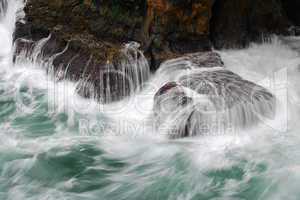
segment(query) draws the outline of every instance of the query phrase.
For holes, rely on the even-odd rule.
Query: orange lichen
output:
[[[161,23],[164,24],[172,23],[172,21],[178,21],[180,26],[184,26],[186,31],[198,34],[209,34],[209,21],[211,16],[212,0],[204,0],[199,3],[192,3],[192,12],[186,12],[186,8],[179,6],[175,6],[171,4],[169,0],[148,0],[148,12],[145,25],[145,30],[143,31],[149,30],[152,22],[156,16],[160,17]]]

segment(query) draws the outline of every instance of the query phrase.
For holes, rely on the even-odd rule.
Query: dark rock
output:
[[[216,1],[213,7],[213,15],[210,28],[211,34],[210,36],[215,48],[239,48],[248,46],[251,41],[261,41],[267,38],[271,34],[288,34],[288,29],[291,25],[282,7],[280,0],[216,0]]]
[[[288,17],[294,25],[299,26],[300,26],[300,11],[299,13],[300,7],[300,1],[296,0],[281,0],[282,2],[283,8],[284,8],[286,13]]]
[[[91,97],[95,97],[103,102],[107,102],[119,100],[128,95],[137,88],[137,84],[146,79],[148,75],[148,66],[147,61],[140,51],[136,48],[124,48],[124,44],[134,39],[138,40],[139,35],[133,35],[139,32],[132,29],[141,29],[143,18],[143,14],[146,8],[143,1],[135,1],[125,0],[119,1],[115,0],[113,1],[65,0],[54,0],[49,1],[41,0],[29,0],[25,8],[26,15],[25,24],[18,22],[14,37],[16,41],[19,38],[30,40],[24,44],[24,40],[18,40],[17,44],[16,55],[20,52],[32,49],[41,39],[46,38],[51,34],[51,36],[42,46],[40,54],[47,63],[50,59],[53,65],[53,69],[56,74],[64,74],[65,78],[77,81],[81,80],[82,84],[78,89],[83,96]],[[131,69],[128,65],[132,65]],[[135,77],[137,73],[139,77]]]
[[[163,86],[156,94],[154,98],[154,114],[158,127],[167,125],[172,128],[168,131],[170,138],[179,138],[200,135],[223,134],[226,132],[238,129],[251,127],[266,119],[271,119],[274,115],[276,104],[276,99],[271,93],[264,88],[252,82],[245,80],[238,75],[224,68],[220,61],[221,67],[212,68],[210,57],[219,57],[217,53],[205,53],[207,55],[189,56],[190,60],[188,64],[192,63],[193,68],[184,67],[179,59],[178,60],[183,71],[189,70],[189,73],[184,73],[178,78],[174,82],[170,82]]]
[[[142,53],[138,50],[139,46],[135,43],[131,43],[118,47],[111,46],[104,43],[94,43],[89,45],[95,45],[93,48],[85,44],[90,40],[83,38],[74,38],[68,42],[56,35],[60,33],[56,32],[51,34],[48,38],[38,41],[20,39],[16,40],[16,51],[15,60],[22,59],[39,59],[43,61],[43,65],[48,66],[47,71],[55,76],[56,80],[66,79],[78,82],[78,91],[82,96],[94,98],[103,103],[107,103],[120,100],[136,91],[149,77],[149,67],[146,59]],[[93,57],[97,53],[92,53],[97,50],[102,52],[97,57]]]
[[[1,0],[0,3],[0,19],[4,16],[5,16],[7,9],[8,4],[8,0]]]
[[[144,39],[150,48],[150,52],[155,62],[153,68],[157,68],[162,61],[172,58],[177,57],[178,54],[210,50],[211,46],[209,38],[209,23],[211,16],[211,10],[214,0],[198,0],[194,1],[190,0],[181,0],[177,1],[171,0],[148,0],[148,7],[147,16],[144,23]]]
[[[209,51],[205,52],[202,52],[187,54],[178,57],[173,59],[168,60],[162,63],[160,67],[157,71],[156,74],[159,76],[163,76],[164,80],[167,81],[172,81],[179,75],[184,75],[190,71],[188,70],[195,70],[203,68],[210,68],[219,67],[223,68],[224,64],[219,54],[215,52]]]
[[[223,61],[222,61],[221,57],[218,53],[210,51],[206,52],[201,52],[189,54],[186,55],[186,58],[191,64],[193,66],[196,68],[206,68],[219,67],[223,67],[224,65]]]
[[[176,57],[183,62],[191,62],[189,66],[183,67],[193,69],[201,67],[222,67],[223,64],[219,56],[211,52],[207,53],[211,48],[210,38],[217,48],[245,47],[252,41],[258,41],[262,39],[262,35],[268,35],[274,33],[286,33],[290,25],[279,0],[267,0],[263,1],[257,0],[50,0],[28,0],[25,10],[26,14],[26,24],[18,23],[15,38],[25,38],[33,41],[31,44],[51,34],[51,38],[47,42],[42,51],[43,56],[50,58],[56,55],[53,61],[55,71],[66,71],[66,77],[77,81],[81,79],[89,82],[86,87],[98,88],[102,87],[118,88],[121,79],[124,86],[119,87],[130,88],[129,83],[118,75],[105,75],[109,81],[104,81],[99,75],[104,71],[115,71],[124,57],[122,51],[124,44],[130,41],[137,41],[141,43],[141,48],[149,62],[152,70],[156,70],[162,62]],[[98,94],[111,93],[114,100],[118,100],[117,95],[119,88],[108,92],[104,90]],[[95,96],[87,89],[83,89],[83,96]],[[20,44],[17,48],[17,53],[29,45]],[[194,52],[206,52],[201,54],[191,54]],[[170,70],[167,65],[166,71]]]
[[[175,117],[172,119],[178,119],[183,120],[183,118],[179,118],[175,115],[182,110],[183,110],[193,101],[192,98],[188,97],[184,90],[184,88],[180,85],[175,82],[170,82],[168,83],[167,83],[159,89],[159,91],[155,94],[154,99],[154,105],[153,109],[155,121],[158,126],[158,127],[165,123],[171,117]],[[170,127],[172,131],[172,132],[176,132],[176,135],[183,135],[179,133],[180,129],[178,128],[174,128],[174,126],[168,126],[168,125],[165,127]]]
[[[290,0],[219,0],[63,0],[28,0],[25,10],[27,16],[25,25],[18,23],[15,38],[25,37],[35,40],[46,37],[50,33],[60,30],[59,37],[66,42],[73,40],[84,38],[85,49],[89,49],[94,58],[103,58],[106,53],[106,49],[93,51],[94,45],[119,47],[129,41],[136,41],[142,44],[142,49],[148,60],[152,71],[156,70],[163,61],[177,57],[183,54],[211,50],[211,40],[216,48],[246,47],[251,41],[260,41],[272,34],[288,34],[290,25],[286,12],[296,25],[298,15],[296,9],[298,2]],[[283,4],[286,11],[282,9]]]
[[[165,0],[57,0],[28,0],[25,8],[26,18],[26,24],[18,23],[15,38],[27,38],[35,41],[47,37],[49,33],[53,34],[59,32],[54,36],[62,41],[63,45],[72,40],[84,40],[80,44],[84,51],[91,55],[98,61],[106,62],[106,59],[102,59],[107,53],[106,46],[112,46],[118,49],[124,43],[131,41],[136,41],[141,43],[145,54],[150,64],[152,70],[156,70],[160,63],[166,60],[177,56],[183,53],[189,53],[197,51],[209,50],[211,46],[209,39],[209,22],[211,15],[211,10],[214,0],[181,1]],[[104,49],[99,48],[104,45]]]

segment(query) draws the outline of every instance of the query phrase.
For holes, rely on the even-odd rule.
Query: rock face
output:
[[[158,128],[163,127],[171,127],[167,132],[170,138],[180,138],[200,135],[221,134],[238,129],[250,127],[262,121],[273,117],[276,104],[275,97],[264,88],[252,82],[245,80],[238,75],[224,68],[221,59],[212,65],[211,60],[213,56],[217,61],[216,53],[199,53],[197,56],[193,55],[189,55],[185,58],[191,57],[190,61],[193,67],[189,68],[182,66],[182,73],[171,82],[165,84],[156,94],[154,98],[154,114]]]
[[[16,55],[14,59],[17,62],[22,62],[26,59],[30,59],[30,61],[41,63],[52,76],[58,81],[64,79],[66,79],[77,82],[77,92],[84,97],[94,98],[102,103],[108,103],[121,100],[125,97],[129,96],[141,88],[142,84],[146,82],[150,75],[150,71],[147,60],[139,49],[139,44],[134,42],[129,43],[116,50],[111,52],[112,55],[104,54],[103,61],[95,59],[80,46],[77,46],[79,41],[70,41],[69,43],[59,40],[56,36],[50,36],[37,42],[22,39],[15,41],[18,47]],[[102,62],[106,60],[106,64]],[[65,44],[65,46],[60,45]]]
[[[274,33],[279,34],[287,34],[289,26],[291,25],[282,7],[280,0],[217,0],[214,5],[213,10],[213,16],[211,22],[211,39],[216,48],[238,48],[245,47],[252,41],[260,41],[270,34]]]
[[[183,63],[197,57],[197,66],[202,65],[200,57],[204,58],[205,66],[210,62],[213,66],[221,60],[216,56],[208,56],[212,60],[208,61],[204,55],[198,56],[182,57],[182,54],[197,52],[205,52],[211,50],[211,40],[216,48],[244,47],[248,45],[250,41],[258,41],[265,35],[276,33],[285,34],[290,24],[285,12],[296,22],[298,18],[292,7],[292,1],[287,1],[283,4],[288,13],[283,10],[280,0],[148,0],[28,0],[25,9],[26,17],[25,24],[18,22],[14,39],[23,38],[28,39],[32,42],[17,41],[17,54],[27,48],[31,48],[35,41],[51,36],[43,46],[42,53],[48,60],[53,57],[54,71],[66,71],[67,78],[77,81],[81,79],[89,82],[79,89],[84,96],[95,96],[99,99],[110,94],[112,100],[119,100],[130,93],[132,82],[136,83],[146,78],[146,57],[152,71],[156,70],[163,61],[177,57]],[[141,44],[140,52],[137,48],[131,48],[130,52],[134,49],[136,53],[129,53],[123,45],[131,41],[135,41]],[[133,70],[138,70],[138,77],[132,77],[132,70],[127,70],[130,65],[135,66]],[[115,75],[106,75],[108,71],[119,72]],[[97,91],[95,95],[87,87]],[[123,94],[118,96],[118,92]]]
[[[294,0],[282,0],[282,4],[284,9],[285,9],[287,15],[293,24],[297,26],[300,26],[300,11],[299,13],[300,7],[300,1]]]
[[[290,24],[286,13],[294,23],[298,24],[299,20],[297,9],[298,2],[290,0],[216,0],[28,0],[25,8],[27,25],[18,23],[15,38],[25,37],[36,40],[47,37],[50,32],[61,47],[71,40],[70,49],[77,49],[73,55],[79,50],[87,55],[93,55],[95,62],[101,64],[111,59],[124,43],[131,41],[139,42],[152,70],[156,70],[162,61],[182,55],[180,54],[211,50],[211,40],[216,48],[244,47],[248,45],[250,41],[258,41],[265,35],[272,33],[286,34]],[[87,56],[81,56],[86,58],[82,62],[88,61]]]
[[[210,49],[209,35],[209,22],[211,15],[211,8],[213,4],[213,0],[179,1],[169,0],[77,0],[28,0],[25,10],[27,24],[18,23],[15,38],[25,37],[36,40],[46,37],[51,32],[56,41],[59,41],[59,46],[65,46],[65,43],[72,40],[72,47],[76,40],[76,46],[81,49],[87,54],[93,55],[97,62],[106,62],[106,58],[111,56],[111,52],[116,52],[125,43],[132,41],[140,42],[153,70],[157,68],[161,61],[171,58],[182,53],[193,52]]]
[[[83,96],[94,97],[103,102],[107,102],[119,100],[128,95],[149,76],[149,67],[143,54],[138,50],[137,45],[129,46],[125,47],[124,43],[130,41],[138,34],[134,30],[140,27],[143,19],[141,7],[137,7],[130,1],[121,1],[117,2],[107,1],[97,1],[94,5],[92,1],[68,0],[57,0],[53,1],[35,0],[29,0],[25,8],[26,16],[26,24],[18,22],[15,34],[15,39],[22,38],[30,41],[16,40],[17,48],[16,55],[20,52],[36,48],[36,42],[43,38],[47,38],[51,34],[42,46],[40,54],[44,56],[48,62],[51,57],[54,67],[54,71],[58,74],[62,74],[61,71],[65,72],[66,78],[76,81],[80,80],[84,84],[79,86],[78,90]],[[128,14],[136,16],[131,19]],[[101,7],[96,6],[101,3]]]
[[[139,31],[142,26],[143,18],[146,7],[145,1],[141,0],[137,0],[133,1],[129,0],[114,0],[110,1],[106,0],[50,0],[28,0],[25,10],[27,17],[27,21],[31,27],[36,30],[39,28],[40,36],[44,37],[44,33],[51,32],[55,30],[62,30],[66,37],[71,34],[75,36],[78,35],[82,36],[87,35],[91,35],[98,39],[97,40],[101,39],[106,41],[119,42],[126,42],[138,38]],[[35,32],[32,36],[39,36],[39,33]]]
[[[172,54],[177,54],[188,53],[206,50],[209,50],[211,46],[209,39],[209,24],[212,14],[211,9],[215,0],[148,0],[148,8],[147,15],[144,26],[144,35],[149,44],[146,44],[150,47],[151,53],[157,63],[158,63],[168,58],[172,57]]]

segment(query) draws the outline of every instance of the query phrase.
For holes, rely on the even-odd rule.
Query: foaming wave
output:
[[[269,43],[253,45],[247,49],[223,51],[219,52],[227,67],[246,78],[259,83],[271,90],[281,102],[283,109],[278,113],[279,119],[274,122],[260,125],[248,131],[241,131],[231,134],[190,138],[174,141],[166,140],[163,132],[156,131],[149,126],[154,94],[167,78],[176,78],[177,74],[155,74],[143,90],[120,102],[104,105],[99,104],[95,100],[83,98],[76,93],[76,84],[69,81],[58,81],[45,70],[45,63],[32,61],[11,63],[7,62],[0,72],[0,104],[1,108],[0,117],[1,136],[0,143],[0,199],[54,200],[59,199],[125,199],[183,199],[187,200],[196,199],[296,199],[299,195],[298,186],[300,182],[299,171],[299,110],[299,54],[278,38]],[[121,129],[119,122],[127,121],[136,126]],[[279,83],[285,90],[278,91],[276,87]],[[287,121],[290,126],[276,125]],[[274,71],[279,73],[273,76]]]

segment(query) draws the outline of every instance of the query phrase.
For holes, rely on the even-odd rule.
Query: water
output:
[[[28,62],[38,66],[42,66],[47,72],[49,76],[53,76],[56,81],[65,80],[77,81],[76,86],[78,93],[85,97],[94,98],[103,103],[109,103],[121,100],[128,96],[130,96],[137,92],[141,91],[145,82],[149,79],[150,73],[150,68],[147,60],[139,48],[141,46],[136,42],[130,42],[123,45],[122,49],[113,53],[109,57],[107,61],[101,66],[94,66],[91,56],[83,66],[80,66],[81,70],[78,70],[78,67],[75,63],[81,55],[76,55],[66,61],[68,63],[61,63],[58,65],[54,65],[55,61],[67,55],[65,54],[69,49],[69,44],[67,44],[63,50],[52,55],[51,56],[47,50],[48,44],[53,45],[53,37],[50,33],[48,37],[36,42],[22,38],[18,38],[15,42],[15,55],[13,57],[15,63],[20,64]],[[117,59],[112,60],[110,59],[117,57]],[[90,69],[94,67],[95,69]]]
[[[12,63],[12,32],[17,10],[22,7],[22,2],[15,0],[8,3],[10,10],[1,20],[0,29],[1,59],[0,72],[0,199],[6,200],[73,200],[80,199],[97,200],[101,199],[172,200],[204,200],[208,199],[253,200],[299,199],[300,167],[299,104],[300,106],[299,71],[300,57],[297,51],[300,46],[299,38],[274,38],[271,42],[259,45],[255,44],[245,50],[231,50],[219,52],[227,68],[246,78],[266,87],[279,99],[280,103],[276,118],[270,121],[265,121],[251,129],[225,134],[175,140],[168,140],[163,131],[158,131],[150,125],[154,91],[167,80],[160,74],[154,74],[142,91],[120,102],[102,105],[93,100],[80,97],[76,91],[76,83],[65,81],[56,82],[51,75],[47,74],[42,63],[28,61]],[[18,12],[17,16],[21,16],[23,12]]]
[[[164,85],[154,97],[154,115],[158,120],[158,124],[170,128],[169,135],[173,138],[192,136],[224,134],[230,132],[235,132],[239,129],[244,129],[255,125],[260,121],[269,121],[275,117],[277,101],[275,97],[266,89],[254,83],[244,79],[226,68],[219,56],[216,52],[202,52],[185,55],[186,56],[163,63],[157,73],[164,76],[157,78],[160,80],[172,81]]]

